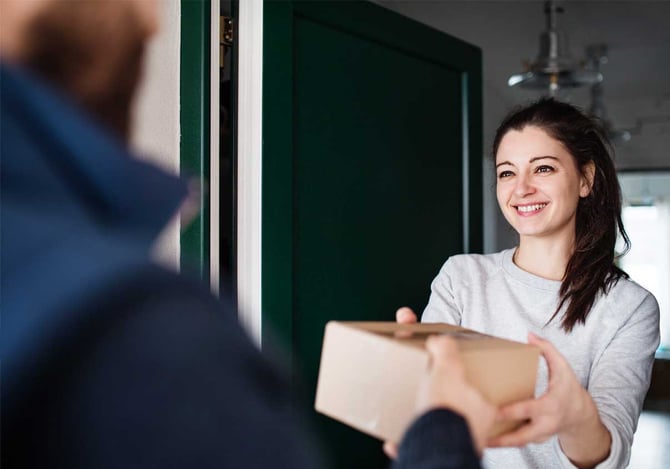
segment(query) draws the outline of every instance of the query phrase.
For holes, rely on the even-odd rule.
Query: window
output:
[[[670,357],[670,172],[664,173],[620,173],[619,178],[623,193],[623,222],[632,244],[631,251],[619,260],[620,267],[628,273],[633,280],[654,294],[659,304],[661,316],[661,342],[656,356]]]

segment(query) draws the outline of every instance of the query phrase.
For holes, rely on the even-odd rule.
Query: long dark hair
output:
[[[520,131],[527,126],[533,126],[541,129],[564,146],[575,160],[581,172],[590,161],[595,164],[595,173],[590,195],[579,200],[576,216],[575,231],[575,248],[568,262],[560,289],[560,302],[549,322],[553,320],[564,305],[568,305],[561,324],[565,332],[570,332],[578,322],[584,324],[598,293],[607,294],[611,287],[622,277],[628,278],[627,274],[615,265],[615,246],[617,239],[617,232],[621,234],[625,247],[622,255],[630,249],[630,242],[623,225],[621,214],[621,193],[612,156],[613,149],[602,128],[596,120],[588,116],[572,105],[549,98],[544,98],[529,105],[513,110],[503,121],[497,130],[493,144],[494,159],[502,139],[509,130]]]

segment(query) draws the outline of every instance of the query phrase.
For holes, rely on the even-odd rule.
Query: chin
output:
[[[542,237],[550,234],[551,230],[549,230],[544,226],[530,226],[527,224],[513,223],[515,224],[511,224],[512,228],[516,231],[518,235],[522,237],[526,236],[531,237]]]

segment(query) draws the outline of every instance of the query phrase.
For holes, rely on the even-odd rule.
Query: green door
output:
[[[280,337],[293,353],[293,370],[323,442],[327,458],[338,468],[386,467],[379,442],[312,411],[324,326],[328,320],[393,320],[396,307],[408,304],[420,312],[428,299],[430,282],[448,255],[482,250],[481,154],[481,52],[475,47],[368,2],[264,2],[262,282],[263,339]]]

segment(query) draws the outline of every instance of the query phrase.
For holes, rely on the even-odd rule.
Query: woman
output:
[[[509,114],[497,130],[493,146],[497,178],[497,199],[504,216],[519,235],[518,247],[489,255],[460,255],[449,258],[432,284],[432,293],[421,320],[425,322],[448,322],[517,341],[527,341],[540,347],[548,368],[541,363],[536,398],[507,406],[499,410],[499,418],[528,419],[520,429],[490,441],[483,460],[491,468],[625,467],[650,376],[655,351],[659,342],[659,312],[655,297],[634,282],[614,264],[617,230],[629,246],[621,219],[621,197],[614,165],[601,127],[571,105],[551,99],[544,99]],[[410,309],[400,308],[397,320],[411,323],[415,318]]]

